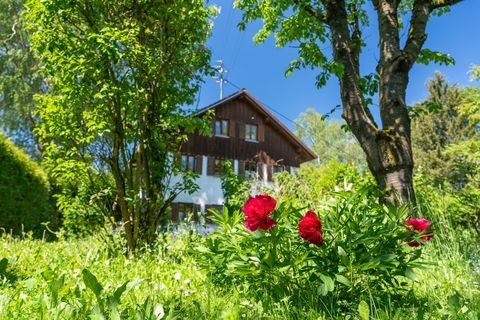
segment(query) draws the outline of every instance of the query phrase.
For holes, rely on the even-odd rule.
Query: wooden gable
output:
[[[198,112],[199,116],[212,108],[215,112],[215,119],[211,122],[215,134],[215,120],[228,120],[228,136],[219,136],[205,137],[192,134],[182,148],[182,152],[194,155],[204,155],[224,159],[234,159],[244,161],[250,161],[266,163],[273,165],[278,164],[289,166],[298,167],[301,163],[315,159],[316,155],[268,110],[246,90],[243,89]],[[247,140],[245,132],[247,125],[253,125],[257,127],[256,141]]]

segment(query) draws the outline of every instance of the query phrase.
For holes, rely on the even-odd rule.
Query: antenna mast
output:
[[[224,61],[222,60],[217,60],[217,63],[219,63],[219,65],[214,66],[215,69],[218,74],[219,75],[214,78],[218,79],[216,81],[216,83],[219,83],[220,92],[219,99],[220,97],[220,101],[223,97],[223,84],[227,82],[224,78],[224,74],[228,72],[225,68],[224,65]]]

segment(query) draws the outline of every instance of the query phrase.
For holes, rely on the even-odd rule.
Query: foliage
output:
[[[0,275],[0,319],[170,319],[201,318],[212,319],[221,318],[226,309],[238,312],[240,301],[232,295],[230,290],[213,286],[199,269],[192,257],[186,254],[190,245],[203,239],[186,231],[175,235],[163,234],[162,244],[158,243],[154,251],[146,250],[135,259],[126,258],[122,253],[123,249],[118,245],[112,247],[106,246],[101,234],[81,240],[60,241],[49,243],[27,239],[21,239],[4,236],[1,240],[0,256],[8,256],[7,273],[11,275],[8,279]],[[118,235],[113,237],[114,243],[122,240]],[[208,291],[209,297],[204,299]],[[223,297],[230,296],[230,300]]]
[[[279,173],[274,176],[278,197],[285,200],[290,199],[290,201],[299,201],[299,205],[316,208],[320,206],[322,202],[329,198],[331,194],[334,190],[354,186],[355,189],[364,184],[370,177],[368,173],[359,171],[358,167],[348,163],[342,163],[335,159],[331,159],[330,161],[324,164],[319,167],[311,163],[302,165],[295,176],[287,173]]]
[[[385,217],[406,212],[379,205],[372,194],[366,197],[352,192],[340,191],[331,195],[335,198],[317,209],[323,223],[324,245],[319,248],[301,239],[296,228],[301,210],[297,210],[286,201],[277,208],[277,213],[283,217],[271,231],[278,227],[277,259],[298,257],[289,268],[266,264],[272,259],[262,254],[258,260],[241,254],[254,249],[270,249],[273,244],[270,232],[248,233],[242,225],[245,215],[237,211],[221,216],[223,236],[219,232],[210,237],[200,236],[191,228],[180,228],[174,233],[162,233],[154,247],[143,248],[133,259],[123,255],[124,238],[117,234],[101,232],[83,239],[49,242],[3,235],[0,240],[0,257],[9,257],[0,259],[0,319],[85,319],[89,318],[134,319],[354,319],[477,319],[480,314],[480,271],[478,237],[467,228],[455,228],[451,225],[448,212],[439,193],[438,202],[421,209],[435,228],[435,237],[421,248],[421,257],[416,261],[429,267],[414,270],[415,282],[402,276],[384,280],[406,282],[405,291],[396,286],[375,286],[385,281],[374,275],[396,270],[386,260],[379,264],[387,264],[385,271],[378,268],[357,270],[363,258],[377,263],[375,256],[367,257],[367,252],[381,254],[384,238],[364,238],[365,234],[372,232],[389,237],[389,233],[395,231],[380,223],[368,223],[380,215]],[[234,259],[240,258],[240,266],[249,265],[247,269],[237,269],[234,264],[224,265],[204,262],[228,259],[230,253]],[[336,237],[331,226],[339,226],[347,217],[351,218],[345,227],[355,225],[360,229],[359,240],[354,234],[355,228],[337,229]],[[412,254],[419,253],[418,249],[410,248],[399,239],[398,247],[402,253]],[[339,273],[350,277],[351,288],[334,275]],[[349,262],[341,259],[350,259],[357,268],[347,268],[340,273],[339,267]],[[219,246],[214,250],[227,249],[212,257],[208,247],[215,243]],[[305,272],[299,272],[311,258],[315,259]],[[353,243],[344,242],[343,236],[353,237]],[[419,201],[424,204],[423,193],[419,188]],[[336,250],[334,245],[341,245],[345,252]],[[397,230],[401,233],[405,230],[401,222]],[[366,244],[366,249],[349,251]],[[291,252],[281,251],[294,244]],[[334,267],[327,271],[318,269],[326,266]],[[292,209],[292,217],[283,215]],[[372,218],[365,218],[371,213],[376,213]],[[226,238],[237,242],[225,243]],[[332,257],[339,259],[334,265]]]
[[[390,207],[376,203],[377,196],[370,188],[354,191],[341,191],[333,194],[333,198],[317,211],[323,226],[323,244],[321,248],[314,247],[299,237],[297,228],[302,210],[297,208],[287,201],[280,204],[270,216],[277,224],[267,231],[248,232],[243,225],[244,215],[239,212],[216,212],[213,220],[219,225],[219,229],[206,240],[205,247],[200,248],[205,267],[209,269],[212,280],[219,285],[234,285],[244,287],[248,290],[261,288],[275,299],[289,299],[293,305],[301,306],[306,292],[316,292],[325,305],[332,303],[340,305],[339,316],[352,316],[352,306],[356,306],[363,300],[368,300],[370,291],[380,292],[383,290],[393,295],[399,294],[407,288],[406,278],[415,278],[413,269],[422,265],[417,261],[421,255],[422,249],[412,251],[404,242],[409,236],[404,224],[407,217],[407,209]]]
[[[95,180],[90,181],[87,176],[80,176],[77,180],[57,181],[57,187],[62,190],[55,195],[57,207],[62,214],[62,231],[64,235],[71,237],[82,237],[97,232],[108,222],[115,228],[117,223],[121,217],[118,207],[115,201],[115,185],[112,177],[104,174],[99,173],[91,177]]]
[[[449,86],[445,77],[437,72],[427,85],[430,95],[427,100],[414,106],[412,110],[413,117],[412,126],[412,142],[416,167],[421,171],[436,185],[446,182],[458,187],[466,184],[468,170],[452,170],[456,163],[460,163],[456,158],[461,157],[461,153],[457,153],[459,148],[454,151],[446,152],[451,146],[468,141],[479,134],[474,122],[469,119],[467,114],[460,111],[461,106],[474,97],[474,93],[469,89],[460,89],[457,85]],[[468,153],[467,148],[462,148]]]
[[[210,53],[205,44],[216,9],[204,6],[202,1],[168,3],[119,1],[114,3],[89,0],[70,2],[55,0],[29,0],[26,15],[32,45],[41,58],[42,69],[53,85],[52,92],[38,97],[39,105],[38,113],[41,120],[37,133],[46,142],[45,149],[46,164],[56,179],[67,181],[79,176],[88,176],[91,181],[98,171],[110,173],[115,182],[115,196],[120,210],[126,238],[128,253],[132,253],[139,242],[152,243],[159,226],[166,217],[169,204],[180,192],[193,192],[197,187],[194,182],[195,174],[182,171],[176,160],[181,143],[195,130],[206,134],[209,123],[197,117],[188,117],[182,106],[192,103],[203,75],[210,73],[209,61]]]
[[[296,135],[302,139],[309,141],[312,149],[318,156],[318,165],[325,164],[333,159],[350,164],[354,165],[360,168],[365,168],[365,160],[360,146],[351,133],[345,131],[346,124],[337,120],[329,120],[328,122],[326,118],[311,108],[300,114],[299,118],[294,121],[297,126]]]
[[[411,141],[410,117],[405,104],[409,73],[416,62],[423,63],[433,62],[447,64],[453,63],[453,59],[447,55],[436,52],[423,47],[426,39],[426,28],[431,16],[440,15],[448,11],[450,7],[462,0],[440,1],[430,1],[418,0],[387,2],[375,0],[370,2],[354,0],[327,0],[317,1],[287,0],[271,1],[237,0],[234,5],[244,13],[238,27],[243,30],[246,24],[261,20],[261,27],[254,37],[254,42],[261,43],[273,34],[278,47],[294,47],[297,51],[297,58],[291,61],[286,72],[287,77],[295,70],[309,68],[319,71],[315,82],[318,88],[324,86],[333,74],[338,78],[343,109],[343,117],[365,153],[369,169],[372,173],[379,187],[387,192],[381,193],[387,201],[398,204],[416,200],[413,184],[413,161]],[[362,51],[366,44],[363,30],[371,18],[379,22],[375,26],[379,34],[378,61],[375,70],[364,72]],[[379,126],[372,114],[370,108],[377,96],[381,122]],[[404,42],[402,38],[403,26],[408,24],[408,33]]]
[[[418,188],[424,195],[426,203],[433,205],[442,203],[452,219],[454,226],[466,226],[480,228],[480,182],[479,178],[480,158],[480,132],[478,128],[479,121],[478,116],[479,95],[478,88],[470,87],[460,89],[455,86],[448,86],[444,77],[438,73],[428,86],[431,96],[423,103],[412,109],[415,115],[413,124],[414,148],[416,159],[418,166],[416,179]],[[432,182],[441,189],[436,190],[431,186]]]
[[[25,29],[25,22],[22,15],[24,0],[0,0],[0,69],[1,73],[0,82],[0,129],[14,142],[21,147],[32,157],[39,157],[42,148],[32,130],[39,118],[33,114],[36,109],[35,94],[46,91],[47,85],[44,78],[39,72],[39,63],[38,58],[34,53],[27,39],[27,33]]]
[[[12,231],[15,234],[21,234],[25,231],[33,231],[36,236],[41,236],[44,229],[41,223],[56,222],[54,212],[50,197],[50,188],[47,176],[44,171],[21,150],[11,142],[0,134],[0,227],[4,233]]]
[[[246,180],[240,175],[235,174],[234,169],[230,161],[226,161],[224,164],[224,172],[221,177],[222,185],[222,189],[225,201],[224,205],[231,211],[239,210],[243,206],[244,200],[250,193],[250,189]]]

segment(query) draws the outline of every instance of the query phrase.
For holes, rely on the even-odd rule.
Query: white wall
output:
[[[202,160],[202,173],[196,181],[199,187],[198,191],[192,194],[184,193],[180,194],[175,198],[174,202],[191,203],[198,204],[203,213],[205,210],[205,205],[224,205],[224,198],[221,186],[221,178],[217,176],[211,176],[207,175],[208,157],[203,155]],[[252,184],[252,192],[255,193],[263,187],[273,187],[272,183],[267,181],[267,165],[263,163],[262,171],[263,178],[264,179]],[[239,164],[238,160],[234,160],[233,165],[235,174],[238,174],[238,170]],[[298,168],[291,167],[290,172],[292,174],[297,174]]]
[[[201,211],[204,211],[206,205],[224,205],[224,199],[222,190],[221,185],[221,181],[220,177],[216,176],[211,176],[207,175],[207,170],[208,158],[205,156],[203,156],[202,163],[202,173],[196,182],[199,187],[198,191],[190,195],[187,193],[183,193],[179,195],[175,198],[174,202],[194,203],[200,205]],[[235,172],[237,173],[238,163],[234,163],[235,168]]]

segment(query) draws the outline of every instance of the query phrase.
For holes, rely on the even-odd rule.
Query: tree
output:
[[[464,183],[466,177],[464,173],[452,169],[453,162],[456,157],[445,152],[450,145],[461,143],[469,140],[478,134],[475,124],[469,121],[467,114],[460,112],[459,108],[468,101],[473,99],[470,88],[462,89],[455,85],[449,86],[446,78],[441,73],[436,73],[434,78],[429,81],[427,88],[430,94],[427,100],[414,106],[411,113],[412,117],[412,144],[416,167],[423,172],[428,179],[436,185],[448,182],[458,186]]]
[[[25,149],[30,156],[35,157],[40,156],[42,149],[33,130],[38,118],[35,115],[36,103],[33,95],[46,91],[47,86],[43,78],[38,71],[39,66],[38,59],[31,49],[24,26],[24,19],[22,15],[24,0],[0,0],[0,128],[19,146]]]
[[[235,5],[244,11],[240,28],[244,29],[246,23],[259,19],[263,19],[263,27],[256,35],[254,41],[263,42],[271,33],[275,33],[276,44],[282,47],[293,42],[298,49],[298,59],[291,62],[287,74],[296,69],[307,67],[319,68],[323,71],[317,76],[317,85],[322,87],[333,73],[340,80],[340,91],[343,108],[343,117],[365,152],[369,168],[380,188],[390,190],[386,199],[398,202],[415,201],[415,195],[412,181],[413,165],[410,119],[406,104],[406,90],[409,78],[409,73],[415,62],[426,63],[430,61],[451,63],[452,59],[448,56],[422,48],[427,36],[425,30],[430,17],[435,14],[443,13],[450,6],[462,0],[372,0],[378,22],[379,40],[379,60],[375,71],[366,75],[360,74],[361,51],[365,45],[361,27],[369,23],[366,1],[360,0],[286,0],[272,1],[238,0]],[[378,92],[379,96],[381,127],[375,122],[369,109],[373,95]],[[400,42],[402,26],[408,23],[409,27],[404,45]],[[330,42],[333,58],[329,59],[326,52],[322,47],[325,42]],[[409,23],[402,21],[409,19]]]
[[[211,54],[205,46],[215,9],[204,6],[202,1],[138,1],[124,0],[115,2],[91,0],[72,1],[54,0],[29,0],[26,5],[28,26],[32,34],[30,40],[41,58],[41,64],[53,85],[52,91],[39,98],[39,114],[41,121],[37,133],[48,143],[45,147],[45,163],[52,171],[52,176],[65,181],[73,181],[80,175],[92,177],[100,172],[111,174],[115,183],[115,208],[119,209],[125,234],[128,254],[133,253],[139,242],[150,243],[155,239],[159,225],[166,217],[169,205],[180,192],[195,190],[194,173],[182,173],[180,163],[176,161],[181,144],[188,134],[196,130],[205,133],[210,123],[195,117],[188,117],[181,106],[193,103],[202,76],[210,73],[209,60]]]
[[[309,108],[304,112],[300,114],[299,118],[294,121],[298,128],[296,134],[302,139],[309,141],[313,150],[318,156],[318,164],[323,165],[334,159],[340,162],[348,163],[356,166],[359,168],[364,167],[365,160],[360,146],[351,133],[345,131],[342,121],[334,120],[327,121],[325,117],[320,114],[313,109]]]

